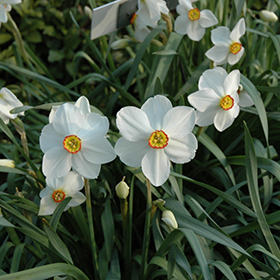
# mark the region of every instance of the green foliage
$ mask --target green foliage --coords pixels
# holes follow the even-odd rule
[[[246,20],[246,35],[241,39],[245,49],[245,54],[240,62],[226,70],[240,69],[241,83],[254,102],[254,107],[243,108],[231,127],[221,133],[211,126],[195,130],[199,144],[196,156],[191,162],[183,165],[173,164],[170,179],[160,188],[151,187],[151,198],[147,192],[146,181],[140,169],[127,167],[118,159],[102,167],[99,177],[89,182],[88,202],[63,212],[68,200],[62,202],[52,216],[37,216],[40,203],[39,193],[45,186],[45,179],[42,173],[42,152],[39,145],[40,132],[48,122],[49,112],[52,106],[75,101],[83,94],[90,100],[92,111],[106,115],[110,121],[109,139],[114,146],[119,136],[115,116],[117,111],[124,106],[141,106],[146,99],[156,94],[165,94],[175,105],[188,105],[187,96],[198,89],[197,83],[200,75],[212,65],[204,54],[212,46],[209,28],[200,42],[195,42],[174,32],[168,34],[164,21],[148,35],[141,45],[132,41],[125,49],[111,50],[111,43],[125,34],[135,35],[131,26],[94,40],[90,40],[90,19],[84,12],[84,5],[99,6],[111,1],[38,1],[24,0],[22,4],[14,6],[9,21],[1,25],[0,38],[0,85],[8,87],[24,103],[23,107],[13,109],[13,113],[24,112],[23,121],[27,139],[27,147],[22,146],[21,137],[11,123],[7,125],[0,118],[0,157],[15,160],[15,168],[0,166],[0,279],[37,279],[91,279],[101,280],[134,279],[214,279],[279,279],[280,256],[279,245],[280,214],[279,207],[280,181],[279,134],[280,108],[279,95],[280,51],[279,22],[266,23],[259,19],[258,11],[262,9],[274,10],[279,15],[279,1],[201,0],[196,5],[201,9],[209,8],[217,16],[219,23],[232,28],[241,16]],[[172,231],[161,221],[161,211],[151,203],[158,199],[166,200],[165,207],[173,212],[180,227]],[[119,201],[114,188],[122,179],[124,175],[130,188],[130,194],[127,201]],[[123,219],[123,205],[127,205],[127,219]],[[13,30],[12,19],[19,31]]]

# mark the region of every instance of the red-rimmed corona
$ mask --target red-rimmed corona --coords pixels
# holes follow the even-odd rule
[[[231,109],[234,105],[234,100],[230,95],[226,95],[226,96],[222,98],[220,104],[223,109],[226,110],[226,111]]]
[[[231,44],[230,48],[230,52],[235,55],[241,51],[242,47],[241,43],[235,42]]]
[[[167,134],[162,130],[155,130],[151,135],[148,141],[150,147],[154,149],[161,149],[165,148],[168,144],[169,138]]]
[[[75,154],[79,152],[81,150],[82,146],[82,142],[80,138],[78,136],[74,135],[69,135],[64,138],[63,145],[64,149],[68,151],[70,153]]]
[[[62,202],[65,198],[66,195],[65,192],[64,192],[61,190],[57,190],[53,192],[52,197],[54,201],[58,203]]]
[[[188,16],[191,21],[196,21],[200,19],[200,12],[198,8],[193,8],[195,9],[191,9],[188,13]]]

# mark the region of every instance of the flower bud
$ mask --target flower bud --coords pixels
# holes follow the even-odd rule
[[[126,48],[129,44],[129,43],[131,40],[127,38],[123,39],[122,39],[115,41],[111,44],[111,48],[115,50],[120,49]]]
[[[85,15],[87,15],[91,20],[92,18],[93,12],[91,8],[87,6],[86,7],[85,5],[84,10]]]
[[[0,159],[0,166],[8,167],[13,168],[15,167],[15,162],[13,160],[7,159]]]
[[[273,12],[266,10],[262,10],[260,13],[260,17],[263,21],[268,22],[276,22],[278,19],[277,15]]]
[[[115,188],[117,196],[121,199],[126,199],[129,194],[129,188],[127,184],[123,181],[122,181],[118,184],[117,184]]]
[[[162,214],[162,219],[164,223],[168,226],[173,229],[177,229],[178,227],[178,225],[175,217],[172,211],[168,210],[164,210]]]

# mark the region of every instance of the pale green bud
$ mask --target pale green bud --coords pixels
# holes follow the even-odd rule
[[[129,188],[127,184],[123,181],[122,181],[118,184],[117,184],[115,188],[117,196],[121,199],[126,199],[129,194]]]
[[[268,22],[276,22],[278,19],[277,15],[273,12],[266,10],[262,10],[259,15],[260,15],[260,17],[263,21]]]
[[[7,159],[0,159],[0,166],[8,167],[13,168],[15,167],[15,162],[13,160]]]
[[[126,48],[126,47],[130,45],[128,44],[132,41],[131,40],[127,38],[123,38],[125,39],[122,39],[115,41],[111,44],[111,48],[115,50],[120,49]]]
[[[168,210],[164,210],[162,214],[162,219],[164,223],[172,229],[177,229],[178,227],[178,225],[175,217],[172,211]]]
[[[86,15],[90,18],[88,19],[92,19],[93,12],[91,8],[87,6],[85,6],[84,9],[85,16]]]

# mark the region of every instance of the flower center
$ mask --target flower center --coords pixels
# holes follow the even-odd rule
[[[222,98],[220,103],[221,107],[225,110],[228,110],[232,108],[234,104],[234,100],[231,96],[227,95],[226,96]]]
[[[195,21],[199,19],[200,17],[200,12],[198,8],[193,8],[195,9],[191,9],[188,13],[188,16],[190,20]]]
[[[138,15],[135,13],[134,13],[130,21],[131,24],[135,24],[134,23]]]
[[[235,42],[231,44],[230,48],[230,52],[235,55],[240,52],[240,51],[242,47],[242,45],[240,43],[236,42]]]
[[[64,200],[66,195],[65,194],[63,191],[59,190],[55,191],[54,191],[52,195],[53,200],[58,203],[63,201]]]
[[[82,142],[80,138],[75,135],[69,135],[64,138],[63,145],[64,149],[65,149],[70,153],[74,154],[78,153],[81,149],[81,146]]]
[[[160,130],[155,130],[151,135],[148,141],[150,147],[152,147],[154,149],[162,149],[168,145],[168,141],[169,139],[167,135],[164,131]]]

